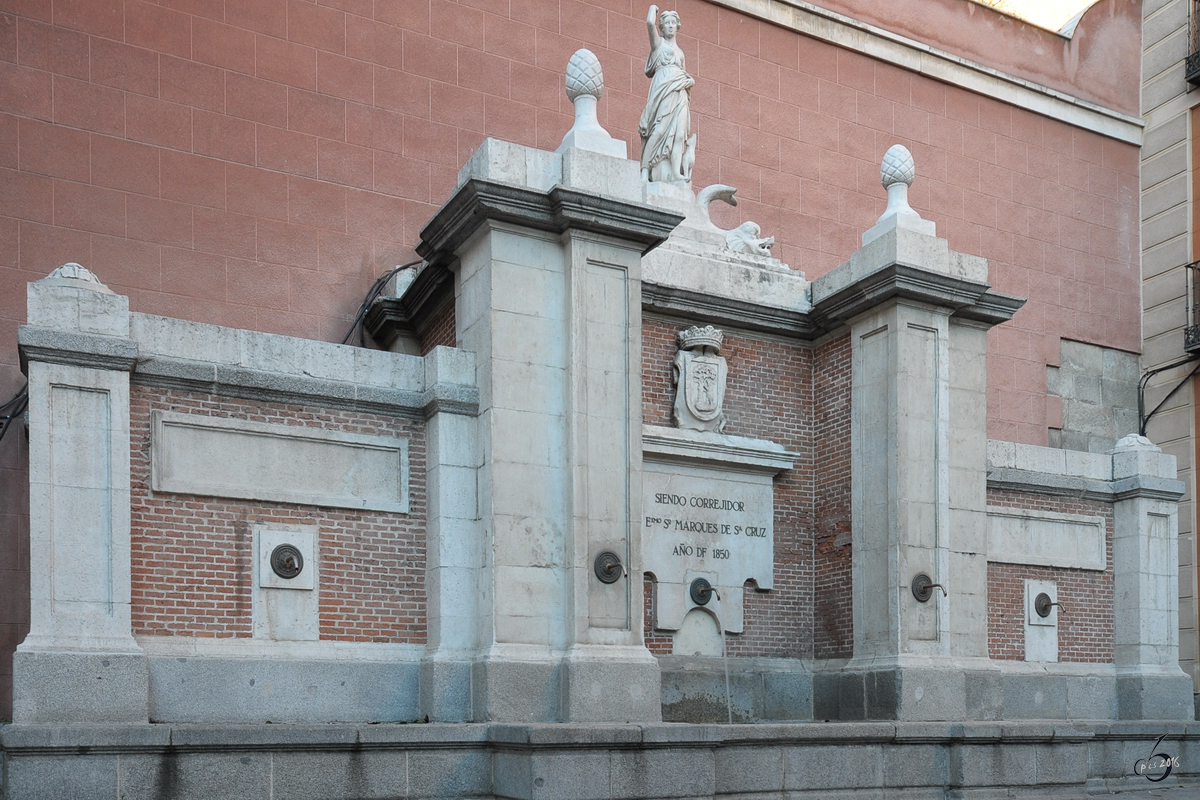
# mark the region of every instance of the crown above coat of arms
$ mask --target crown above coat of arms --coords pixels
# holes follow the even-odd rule
[[[710,348],[718,354],[723,341],[723,332],[710,325],[703,327],[695,326],[679,332],[676,337],[678,345],[681,349],[689,350]]]

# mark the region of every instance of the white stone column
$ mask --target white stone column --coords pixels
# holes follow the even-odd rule
[[[474,720],[541,721],[559,718],[559,660],[566,645],[565,592],[566,575],[565,526],[567,520],[566,419],[566,342],[562,328],[565,309],[561,250],[555,237],[489,224],[461,250],[456,280],[458,338],[460,346],[479,356],[480,413],[478,423],[481,463],[479,471],[478,635],[473,682],[473,716]]]
[[[915,603],[908,585],[915,574],[924,573],[937,583],[947,584],[948,460],[948,312],[892,300],[877,310],[861,317],[852,325],[852,517],[854,568],[854,613],[855,659],[892,661],[902,653],[940,654],[946,651],[947,614],[939,611],[947,605],[940,592],[927,603]]]
[[[113,293],[85,269],[71,263],[28,286],[28,324],[19,330],[19,344],[29,380],[31,629],[14,656],[14,721],[19,723],[142,722],[147,721],[148,677],[146,660],[131,634],[129,373],[136,361],[137,347],[129,338],[128,298]]]
[[[867,717],[914,719],[959,719],[967,714],[968,667],[988,670],[986,594],[986,328],[952,320],[950,307],[895,298],[856,319],[852,326],[852,536],[855,651],[850,670],[874,671],[864,692]],[[913,596],[912,583],[922,573],[938,586],[924,603]]]
[[[1114,660],[1117,671],[1117,712],[1121,719],[1193,719],[1192,680],[1179,668],[1178,597],[1178,501],[1184,487],[1176,480],[1175,457],[1167,455],[1145,438],[1132,434],[1120,440],[1112,453],[1113,487],[1115,493],[1113,555],[1114,597]]]
[[[951,316],[949,328],[948,523],[947,564],[953,584],[953,594],[946,606],[949,653],[965,665],[971,658],[985,663],[989,659],[987,629],[987,367],[987,331],[991,323]],[[976,663],[977,668],[988,668],[984,663]],[[977,711],[971,718],[980,718]]]
[[[470,687],[473,720],[509,721],[628,721],[660,718],[658,665],[642,643],[639,580],[603,584],[594,574],[593,560],[603,549],[615,552],[632,575],[640,576],[640,544],[630,530],[640,502],[640,256],[667,236],[680,216],[641,204],[637,162],[571,147],[558,155],[488,139],[464,167],[456,193],[423,230],[419,251],[431,268],[454,271],[458,346],[477,354],[479,397],[478,521],[474,529],[475,649]]]

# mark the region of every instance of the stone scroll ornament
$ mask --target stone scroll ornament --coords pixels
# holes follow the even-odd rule
[[[672,364],[672,380],[676,387],[676,396],[673,411],[673,421],[677,427],[701,431],[721,431],[725,424],[723,408],[728,369],[726,359],[719,354],[724,333],[710,325],[702,328],[694,326],[677,334],[678,350]]]
[[[660,14],[656,5],[651,5],[647,17],[650,51],[645,67],[645,73],[651,80],[646,106],[639,122],[642,150],[641,162],[643,180],[650,182],[689,182],[695,158],[695,136],[690,134],[690,91],[696,81],[686,72],[684,52],[676,44],[676,35],[681,26],[677,11],[664,11]]]

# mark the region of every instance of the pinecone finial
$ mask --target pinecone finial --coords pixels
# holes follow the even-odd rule
[[[589,49],[580,49],[575,52],[568,62],[565,78],[566,92],[569,99],[573,102],[581,95],[589,95],[599,99],[603,92],[604,86],[603,71],[598,58]]]

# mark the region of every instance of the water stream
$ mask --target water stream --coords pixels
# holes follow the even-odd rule
[[[725,689],[728,719],[729,724],[733,724],[730,690],[728,664],[726,648],[727,635],[718,616],[718,622],[722,644],[722,657],[724,668]]]
[[[726,647],[727,635],[719,615],[713,609],[706,609],[712,614],[718,626],[719,635],[721,639],[722,647],[722,658],[724,670],[725,690],[725,696],[727,709],[728,723],[733,725],[731,698],[729,677],[727,653]],[[708,590],[720,601],[720,595],[714,587]]]

